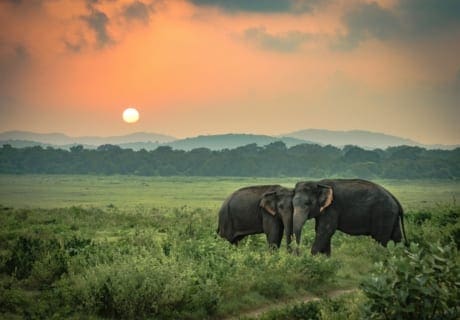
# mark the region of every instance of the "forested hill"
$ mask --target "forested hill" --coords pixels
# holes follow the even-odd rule
[[[445,150],[428,150],[423,148],[406,146],[392,147],[385,149],[365,150],[355,146],[347,146],[342,149],[331,146],[321,146],[313,144],[305,144],[288,147],[282,142],[275,142],[263,147],[252,144],[230,150],[212,151],[201,147],[190,151],[174,150],[170,147],[162,146],[152,151],[124,149],[113,145],[103,145],[94,150],[89,150],[79,146],[72,147],[70,151],[60,149],[36,147],[14,148],[9,145],[3,145],[0,149],[0,173],[19,174],[31,173],[56,174],[125,174],[155,176],[187,175],[192,176],[246,176],[349,177],[415,179],[422,178],[439,178],[456,179],[460,178],[460,148],[449,151]]]

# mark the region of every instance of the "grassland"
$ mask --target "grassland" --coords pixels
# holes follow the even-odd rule
[[[29,207],[52,208],[73,206],[96,207],[115,206],[122,209],[131,209],[141,206],[148,208],[177,208],[181,207],[217,209],[225,198],[233,191],[243,186],[263,184],[279,184],[292,188],[297,181],[308,180],[308,178],[231,178],[221,177],[217,178],[195,177],[150,177],[128,176],[98,176],[76,175],[0,175],[0,203],[4,205],[19,208]],[[392,192],[401,202],[406,210],[414,210],[433,207],[439,204],[452,203],[460,198],[460,182],[452,180],[375,180]]]
[[[353,237],[338,233],[333,237],[332,258],[313,257],[308,253],[313,237],[313,223],[306,223],[301,256],[293,256],[283,248],[276,252],[269,252],[263,235],[249,237],[237,248],[216,237],[217,211],[225,197],[237,188],[249,185],[278,183],[289,187],[303,178],[235,178],[100,176],[58,175],[0,175],[0,318],[151,318],[218,319],[242,314],[248,310],[305,296],[323,296],[338,289],[356,289],[368,275],[374,264],[385,258],[388,251],[366,237]],[[399,198],[406,212],[406,228],[410,239],[430,242],[447,241],[460,232],[460,211],[456,201],[460,195],[460,183],[456,181],[414,181],[376,180]],[[357,318],[364,297],[358,292],[343,303],[352,306],[346,318]],[[330,306],[323,310],[323,315],[334,308]]]

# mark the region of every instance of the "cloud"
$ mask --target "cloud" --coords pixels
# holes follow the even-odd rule
[[[380,40],[385,40],[394,36],[401,28],[398,18],[390,11],[382,8],[376,3],[370,3],[368,4],[361,4],[350,11],[342,18],[348,29],[348,33],[343,37],[339,41],[338,47],[342,49],[350,49],[359,45],[359,43],[369,38],[376,38]]]
[[[397,12],[401,12],[401,18],[406,24],[406,32],[413,36],[416,35],[430,34],[445,30],[453,26],[460,26],[460,1],[456,0],[400,0],[396,8]]]
[[[38,10],[42,8],[44,3],[44,0],[0,0],[0,3],[3,2],[10,4],[13,9],[19,10],[23,12],[26,11],[34,10]]]
[[[11,43],[0,41],[0,96],[5,90],[8,91],[7,86],[12,83],[18,73],[25,70],[29,64],[30,60],[30,55],[29,51],[26,46],[20,43]]]
[[[26,47],[22,45],[17,45],[14,50],[15,51],[15,55],[19,61],[24,62],[28,60],[29,56],[29,54]]]
[[[214,6],[228,12],[242,12],[265,13],[303,13],[312,11],[317,4],[325,0],[189,0],[194,4],[200,6]]]
[[[64,39],[63,41],[66,48],[68,50],[74,53],[78,53],[81,52],[84,47],[85,47],[86,43],[83,38],[79,40],[75,42],[74,42]]]
[[[260,27],[256,28],[250,28],[244,31],[244,39],[250,42],[255,44],[258,48],[269,50],[281,52],[294,52],[300,49],[301,45],[305,42],[310,39],[310,35],[299,31],[291,31],[284,33],[275,35],[271,34],[266,31],[265,27]]]
[[[2,67],[6,67],[10,66],[14,64],[22,64],[28,61],[30,57],[29,51],[23,44],[19,43],[9,43],[0,41],[0,64]]]
[[[144,23],[148,23],[149,19],[149,9],[147,5],[140,1],[135,1],[125,6],[123,12],[124,17],[128,20],[138,20]]]
[[[409,42],[428,37],[441,33],[449,34],[456,31],[455,27],[460,26],[460,1],[456,0],[399,0],[393,8],[389,9],[381,7],[378,3],[361,3],[352,7],[342,18],[342,20],[347,29],[347,33],[339,39],[337,48],[344,49],[351,49],[356,47],[362,42],[368,39],[372,38],[384,41],[396,39]]]
[[[96,36],[97,45],[102,48],[114,42],[110,36],[107,31],[107,24],[109,23],[109,19],[105,13],[96,9],[91,8],[91,13],[86,16],[82,16],[82,19],[87,23],[88,27],[94,31]]]

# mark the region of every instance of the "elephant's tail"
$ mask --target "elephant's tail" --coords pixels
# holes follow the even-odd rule
[[[392,195],[393,198],[396,202],[398,206],[399,210],[399,212],[398,212],[401,224],[402,232],[404,239],[404,243],[407,248],[409,246],[409,242],[406,235],[404,223],[404,211],[399,201],[396,197]]]

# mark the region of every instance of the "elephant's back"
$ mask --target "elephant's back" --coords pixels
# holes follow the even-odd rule
[[[258,204],[260,200],[264,193],[268,192],[273,191],[281,187],[278,185],[262,185],[258,186],[251,186],[242,188],[237,190],[229,196],[228,200],[232,208],[236,208],[237,206],[241,206],[246,207],[251,204],[256,203]]]
[[[334,190],[334,201],[343,202],[349,205],[354,202],[358,205],[366,207],[367,206],[381,205],[386,207],[392,211],[394,210],[399,211],[399,203],[393,194],[392,194],[382,186],[371,181],[360,179],[335,179],[333,180],[324,180],[319,182],[332,186]]]

